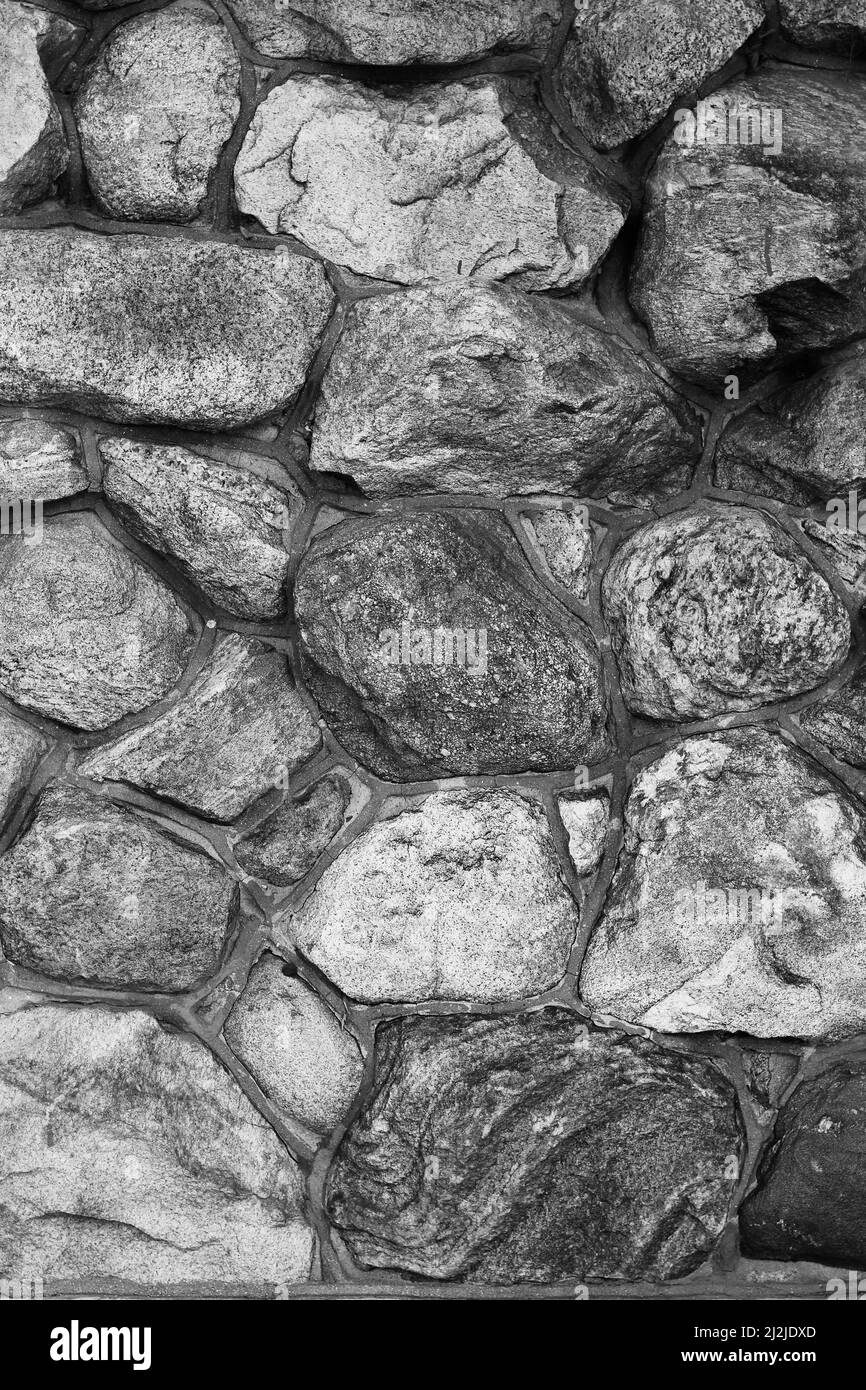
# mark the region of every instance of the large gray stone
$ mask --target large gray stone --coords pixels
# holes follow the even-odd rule
[[[39,40],[48,33],[51,21],[48,13],[6,0],[0,2],[0,216],[15,214],[26,205],[40,200],[50,193],[56,180],[66,169],[69,159],[62,118],[48,86],[39,55]]]
[[[126,715],[137,713],[166,695],[182,674],[194,638],[190,622],[171,590],[146,567],[111,540],[99,524],[78,516],[46,522],[43,538],[14,536],[0,540],[0,691],[18,703],[58,721],[86,730],[103,729]]]
[[[0,419],[0,499],[59,499],[88,489],[88,476],[82,461],[80,440],[73,432],[39,420],[23,419]]]
[[[192,427],[227,429],[255,420],[289,404],[296,396],[318,347],[334,299],[319,264],[282,248],[263,250],[181,237],[99,235],[67,230],[42,231],[0,231],[0,396],[21,403],[62,405],[121,421],[170,422]]]
[[[664,146],[648,179],[645,215],[631,280],[631,300],[650,328],[653,345],[667,366],[693,380],[704,382],[721,397],[726,373],[739,374],[745,384],[778,359],[861,335],[866,325],[866,79],[862,75],[791,67],[768,69],[714,93],[715,118],[705,121],[705,136],[682,121]],[[719,132],[727,143],[714,142]]]
[[[452,0],[446,7],[437,0],[391,0],[384,6],[377,0],[295,0],[291,6],[267,0],[228,0],[230,9],[246,38],[263,54],[281,57],[304,57],[379,65],[465,62],[491,54],[523,51],[542,57],[563,14],[562,0]]]
[[[134,729],[87,757],[79,770],[94,779],[129,782],[218,820],[229,821],[314,754],[322,743],[318,725],[291,683],[285,655],[231,633],[220,638],[211,657],[181,700],[151,723]]]
[[[580,4],[562,56],[560,83],[574,121],[594,145],[607,150],[651,129],[679,99],[698,89],[709,76],[720,69],[765,20],[764,8],[757,0],[585,0]]]
[[[530,588],[531,573],[505,524],[490,514],[421,512],[346,523],[325,533],[308,552],[298,570],[295,595],[305,676],[341,745],[373,771],[391,781],[422,780],[434,776],[567,768],[601,761],[610,746],[606,730],[607,700],[599,654],[588,629]]]
[[[367,829],[326,869],[309,898],[295,914],[279,921],[287,943],[294,945],[348,995],[363,1001],[444,999],[499,1000],[532,996],[557,983],[565,971],[578,924],[578,908],[564,885],[548,822],[539,804],[514,792],[463,791],[436,793]]]
[[[793,42],[809,47],[822,48],[839,53],[848,58],[861,57],[866,47],[866,3],[862,0],[780,0],[779,8],[783,35]]]
[[[9,814],[14,810],[21,794],[30,780],[41,758],[48,751],[48,743],[37,731],[30,726],[13,718],[0,709],[0,830],[2,830]]]
[[[549,1010],[509,1017],[418,1017],[380,1025],[376,1038],[375,1087],[337,1153],[326,1193],[331,1218],[361,1265],[404,1270],[430,1278],[504,1284],[594,1279],[666,1280],[688,1274],[710,1255],[723,1231],[738,1173],[742,1139],[733,1087],[713,1065],[700,1058],[664,1051],[643,1040],[587,1031],[569,1012]]]
[[[288,1116],[298,1118],[316,1130],[329,1131],[343,1119],[359,1087],[363,1072],[363,1061],[356,1041],[312,990],[299,979],[287,976],[282,960],[267,954],[254,966],[245,989],[225,1024],[225,1039],[272,1102]]]
[[[866,1022],[866,823],[856,802],[818,767],[782,739],[755,727],[684,741],[637,774],[626,806],[624,846],[601,921],[591,938],[580,979],[580,996],[591,1007],[624,1020],[673,1033],[715,1030],[766,1037],[799,1037],[829,1040],[864,1031]]]
[[[192,1288],[205,1286],[212,1297],[235,1297],[239,1285],[254,1285],[260,1296],[273,1295],[274,1287],[310,1278],[316,1239],[304,1215],[304,1177],[270,1128],[207,1049],[195,1039],[165,1032],[155,1020],[142,1012],[56,1006],[22,1009],[0,1019],[0,1148],[4,1157],[0,1179],[0,1266],[8,1278],[39,1270],[47,1289],[69,1283],[91,1295],[118,1281],[188,1298]]]
[[[777,522],[757,510],[704,502],[641,528],[618,549],[603,581],[604,605],[621,674],[624,698],[630,709],[654,719],[702,717],[754,708],[810,690],[829,678],[845,661],[851,641],[850,620],[840,599]]]
[[[101,439],[98,446],[104,469],[102,488],[107,501],[133,535],[156,550],[171,557],[187,577],[217,606],[238,617],[264,622],[284,617],[289,556],[286,548],[291,527],[303,508],[303,500],[291,481],[281,488],[257,476],[247,465],[256,460],[245,453],[235,453],[229,464],[201,449],[193,450],[172,444],[150,444],[121,439]]]
[[[518,288],[532,290],[564,289],[584,282],[607,251],[625,219],[622,208],[589,165],[560,145],[522,95],[504,82],[488,78],[385,92],[327,75],[300,74],[273,89],[257,109],[235,166],[235,187],[239,211],[258,219],[270,232],[291,234],[328,259],[366,276],[407,283],[462,274],[486,280],[509,280]]]
[[[210,8],[172,6],[155,12],[138,15],[112,30],[85,76],[76,98],[75,111],[84,162],[90,186],[102,210],[112,217],[185,223],[200,214],[220,152],[230,135],[239,111],[240,63],[232,41]]]
[[[497,495],[574,491],[598,496],[643,486],[695,464],[700,449],[698,420],[686,403],[663,385],[656,374],[600,323],[595,327],[574,316],[565,306],[509,290],[453,281],[360,301],[353,306],[323,382],[311,458],[313,469],[350,475],[367,495],[377,497],[429,492],[465,492]]]
[[[175,991],[184,989],[216,970],[237,908],[237,886],[217,861],[169,836],[151,820],[76,788],[53,784],[40,796],[36,816],[21,839],[0,859],[0,940],[7,955],[13,962],[53,978],[91,981],[113,986]]]
[[[351,788],[346,779],[338,774],[328,774],[296,800],[287,800],[253,830],[243,835],[233,847],[236,860],[246,872],[271,884],[284,887],[299,881],[308,873],[342,827],[351,798]]]

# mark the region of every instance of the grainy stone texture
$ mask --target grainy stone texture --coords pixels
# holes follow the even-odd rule
[[[607,150],[651,129],[679,99],[698,89],[706,78],[721,68],[765,20],[764,7],[755,0],[592,0],[580,5],[562,57],[561,87],[574,121],[593,144]]]
[[[114,29],[100,49],[78,93],[75,110],[87,176],[98,203],[110,217],[187,223],[201,212],[221,148],[228,139],[239,112],[240,63],[231,40],[211,10],[202,5],[190,8],[175,6],[137,16]]]
[[[88,757],[79,770],[94,779],[130,782],[220,821],[232,819],[317,751],[322,739],[316,722],[292,684],[284,654],[232,634],[221,636],[210,659],[179,702],[152,722],[133,730]]]
[[[212,602],[233,615],[253,621],[271,622],[285,615],[289,557],[286,547],[303,504],[295,485],[288,482],[281,488],[255,474],[249,466],[266,462],[246,453],[234,453],[229,464],[205,452],[172,445],[140,443],[121,439],[101,439],[98,446],[104,468],[102,488],[107,501],[132,534],[155,550],[169,555],[184,573]]]
[[[609,801],[606,794],[598,792],[572,792],[558,798],[557,805],[568,836],[569,853],[577,873],[581,876],[589,875],[599,866],[603,854],[609,819]]]
[[[506,83],[485,78],[387,93],[333,76],[295,75],[269,93],[257,110],[235,166],[235,188],[240,211],[258,219],[270,232],[287,232],[327,258],[361,274],[403,283],[462,274],[492,281],[507,280],[525,290],[565,289],[583,282],[609,248],[624,220],[623,210],[592,169],[545,130],[536,109]]]
[[[550,509],[545,511],[524,514],[523,521],[525,528],[544,569],[551,578],[569,591],[574,598],[581,602],[587,601],[592,580],[593,540],[591,525],[578,513],[567,510]]]
[[[698,1032],[716,1029],[765,1037],[837,1038],[863,1030],[866,1019],[866,825],[855,801],[817,766],[783,740],[758,728],[683,741],[637,775],[627,803],[624,846],[602,920],[592,936],[580,978],[580,995],[592,1009],[666,1032]]]
[[[257,250],[222,243],[153,236],[97,236],[70,230],[0,231],[0,396],[29,404],[65,405],[119,421],[173,422],[189,427],[232,428],[283,408],[297,395],[321,338],[334,299],[319,264],[283,249]]]
[[[866,767],[866,671],[861,667],[855,674],[837,693],[806,708],[799,716],[800,725],[813,737],[823,743],[836,758],[860,767]]]
[[[195,1039],[167,1033],[146,1013],[51,1005],[0,1016],[0,1148],[5,1156],[0,1181],[0,1265],[14,1278],[28,1265],[49,1281],[79,1281],[91,1291],[105,1280],[123,1280],[155,1292],[209,1284],[229,1297],[238,1285],[284,1285],[310,1277],[316,1239],[304,1217],[304,1178],[279,1140],[211,1054]]]
[[[546,817],[538,804],[514,792],[466,791],[436,793],[366,830],[327,868],[310,898],[284,926],[287,938],[349,996],[366,1001],[442,999],[497,1000],[534,996],[563,976],[578,923],[577,907],[565,888]]]
[[[53,784],[41,795],[35,818],[21,839],[0,860],[0,940],[9,959],[47,976],[133,988],[181,990],[215,971],[234,916],[238,890],[222,866],[202,852],[176,841],[149,819],[76,788]]]
[[[830,515],[822,522],[810,517],[800,519],[797,524],[808,539],[813,542],[839,576],[849,585],[856,584],[866,565],[866,535],[847,527],[838,527],[832,524]],[[859,516],[858,521],[866,529],[866,522]]]
[[[47,196],[67,166],[69,158],[62,118],[48,86],[39,53],[39,40],[49,32],[51,18],[43,12],[6,0],[0,0],[0,216],[7,216]]]
[[[344,1118],[360,1084],[364,1066],[357,1043],[314,992],[299,979],[286,977],[282,960],[267,954],[254,966],[243,994],[233,1009],[224,1029],[226,1040],[272,1102],[288,1116],[295,1116],[316,1130],[329,1131]]]
[[[793,503],[808,504],[842,495],[866,478],[866,353],[860,351],[855,358],[807,380],[798,381],[763,400],[733,420],[720,439],[716,457],[715,481],[719,487],[758,492]]]
[[[862,0],[780,0],[779,10],[783,35],[793,42],[809,47],[825,49],[852,58],[862,56],[866,47],[866,3]]]
[[[54,499],[71,496],[88,488],[88,476],[82,461],[80,441],[74,433],[42,421],[30,419],[2,419],[0,423],[0,499]]]
[[[348,4],[346,0],[297,0],[291,5],[275,6],[271,0],[228,0],[230,9],[246,38],[263,54],[281,57],[304,57],[373,64],[454,63],[468,61],[496,53],[524,52],[542,57],[564,12],[561,0],[455,0],[444,6],[437,0],[390,0],[387,5],[371,0]]]
[[[238,862],[247,873],[276,886],[288,886],[299,881],[310,871],[341,828],[351,799],[351,789],[346,779],[338,774],[328,774],[296,800],[288,800],[273,812],[254,830],[244,835],[233,847]]]
[[[100,526],[81,517],[67,517],[46,523],[43,538],[9,536],[0,541],[0,691],[16,702],[53,719],[86,730],[102,730],[124,716],[137,713],[164,697],[182,675],[194,639],[190,622],[170,589],[140,562],[112,541]]]
[[[422,513],[345,524],[325,534],[306,555],[298,571],[295,596],[306,678],[342,746],[376,773],[394,782],[440,775],[511,772],[570,767],[600,760],[609,745],[605,725],[607,703],[599,657],[590,633],[578,620],[557,612],[526,586],[529,572],[511,536],[499,520],[470,510],[458,514]]]
[[[715,1247],[726,1221],[741,1142],[733,1088],[717,1069],[702,1059],[667,1053],[640,1040],[586,1032],[571,1014],[550,1010],[511,1018],[410,1018],[379,1026],[376,1043],[376,1088],[339,1149],[329,1182],[328,1203],[333,1220],[362,1266],[397,1268],[430,1277],[497,1283],[593,1278],[670,1279],[694,1270]]]
[[[48,743],[34,728],[9,716],[5,711],[0,710],[0,832],[33,774],[41,758],[48,750]]]
[[[312,453],[313,468],[350,475],[369,497],[445,491],[496,495],[578,491],[594,495],[634,489],[674,474],[684,486],[700,449],[697,417],[640,359],[606,329],[583,321],[562,305],[509,290],[452,281],[358,302],[353,308],[324,380]]]
[[[701,717],[753,708],[815,688],[844,663],[851,640],[850,622],[842,602],[776,521],[755,510],[706,502],[643,527],[618,550],[604,578],[604,605],[621,674],[624,698],[630,709],[654,719]]]
[[[713,95],[717,114],[710,127],[727,135],[725,145],[698,138],[687,144],[684,124],[668,139],[648,179],[646,211],[631,282],[631,300],[649,326],[654,347],[668,367],[721,393],[726,373],[740,373],[746,382],[780,357],[845,340],[866,329],[866,279],[861,248],[866,237],[866,78],[855,74],[786,67],[735,83]],[[747,143],[747,113],[764,115],[764,143]]]

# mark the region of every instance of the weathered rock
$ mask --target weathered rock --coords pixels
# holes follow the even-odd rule
[[[287,938],[349,996],[363,1001],[444,999],[499,1000],[529,997],[555,984],[565,972],[578,921],[577,907],[563,883],[552,837],[542,807],[517,793],[466,790],[433,794],[365,830],[324,872],[311,896],[297,912],[279,923]]]
[[[718,72],[765,19],[764,9],[756,0],[588,0],[579,7],[563,53],[560,74],[561,87],[574,121],[594,145],[607,150],[651,129],[679,99],[698,89],[713,72]]]
[[[832,516],[828,516],[826,524],[808,516],[797,521],[798,528],[823,552],[824,557],[843,580],[850,585],[857,583],[866,565],[866,536],[855,530],[834,525]],[[866,531],[866,520],[858,516],[857,521]]]
[[[364,275],[403,283],[462,274],[492,281],[508,279],[518,288],[532,290],[561,289],[583,283],[607,251],[625,219],[622,208],[589,165],[558,143],[523,96],[505,82],[487,78],[386,93],[332,76],[296,75],[271,91],[256,112],[235,166],[235,190],[240,211],[258,219],[269,232],[293,235],[328,259]]]
[[[79,770],[94,779],[129,782],[218,820],[231,820],[317,751],[322,741],[318,725],[291,683],[285,655],[232,633],[219,638],[212,656],[181,700],[151,723],[134,729],[88,756]]]
[[[130,554],[116,545],[99,525],[79,516],[46,522],[43,538],[10,536],[0,541],[0,691],[16,702],[60,722],[89,730],[104,729],[125,715],[137,713],[166,695],[182,674],[194,636],[188,619],[171,590]]]
[[[362,1265],[406,1270],[423,1276],[508,1284],[594,1278],[663,1280],[686,1275],[708,1257],[723,1231],[735,1182],[742,1140],[733,1089],[721,1072],[702,1059],[667,1052],[639,1039],[590,1032],[566,1011],[549,1011],[499,1018],[419,1017],[383,1024],[376,1032],[376,1089],[339,1148],[326,1195],[332,1219]]]
[[[92,190],[102,210],[112,217],[187,223],[201,212],[221,149],[229,137],[240,109],[240,63],[230,37],[209,8],[172,7],[136,16],[115,28],[99,51],[78,92],[75,109],[85,168]]]
[[[32,727],[16,720],[0,709],[0,828],[1,830],[48,747],[46,740]]]
[[[289,404],[300,388],[322,336],[333,298],[320,265],[282,248],[263,250],[179,237],[95,235],[76,231],[0,231],[0,397],[20,403],[64,405],[121,421],[169,422],[222,430],[250,422]]]
[[[654,719],[701,717],[754,708],[805,692],[820,684],[845,662],[851,639],[850,621],[841,601],[774,519],[748,508],[706,502],[663,518],[636,532],[616,553],[603,581],[604,603],[628,708]]]
[[[793,42],[809,47],[823,48],[840,53],[849,58],[861,56],[866,48],[866,3],[861,0],[812,0],[780,0],[780,16],[783,35]]]
[[[741,1241],[746,1254],[760,1258],[788,1260],[817,1260],[836,1267],[860,1269],[866,1259],[866,1225],[864,1221],[864,1117],[866,1113],[866,1070],[860,1062],[845,1059],[798,1087],[780,1114],[772,1142],[760,1165],[757,1188],[745,1202],[740,1214]],[[843,1297],[848,1297],[848,1278],[842,1278]],[[853,1296],[861,1296],[862,1284]]]
[[[855,358],[805,381],[798,381],[753,406],[732,421],[721,436],[716,454],[716,485],[749,492],[756,491],[787,501],[806,504],[843,494],[866,478],[866,353],[860,352]]]
[[[569,853],[578,875],[585,876],[593,873],[600,863],[604,852],[605,840],[608,831],[609,803],[607,796],[599,792],[574,792],[560,796],[557,801],[558,809],[568,836]]]
[[[44,12],[6,0],[0,0],[0,217],[14,214],[26,205],[40,200],[50,193],[56,180],[66,169],[69,158],[62,118],[48,86],[39,55],[39,39],[48,31],[50,20]]]
[[[423,512],[347,523],[323,534],[300,563],[295,590],[305,676],[341,745],[380,776],[392,781],[421,780],[434,776],[564,768],[601,761],[609,745],[605,727],[607,699],[599,656],[589,630],[528,587],[531,573],[500,519],[466,510],[460,514]]]
[[[0,1266],[13,1277],[28,1266],[38,1269],[47,1285],[81,1281],[89,1292],[111,1279],[189,1296],[189,1286],[209,1284],[213,1296],[235,1297],[239,1285],[280,1285],[309,1279],[316,1239],[303,1216],[304,1178],[279,1140],[212,1055],[195,1039],[165,1032],[155,1019],[141,1012],[53,1005],[20,1010],[0,1019],[0,1146],[5,1157],[0,1182]]]
[[[591,570],[593,558],[593,536],[591,527],[581,514],[565,509],[549,509],[544,511],[525,513],[522,518],[525,529],[541,561],[543,567],[552,579],[563,586],[580,602],[587,602],[592,577]]]
[[[861,668],[837,693],[810,706],[800,713],[799,722],[808,733],[825,745],[836,758],[860,767],[866,767],[866,669]]]
[[[268,954],[254,966],[244,992],[230,1014],[224,1029],[226,1040],[271,1101],[288,1115],[296,1117],[316,1130],[328,1131],[343,1119],[359,1087],[364,1065],[356,1042],[313,991],[299,979],[286,977],[281,960]]]
[[[562,0],[455,0],[445,7],[433,0],[391,0],[387,7],[365,0],[350,5],[344,0],[296,0],[291,7],[273,4],[271,0],[229,0],[229,7],[246,38],[263,54],[281,57],[304,57],[379,65],[424,63],[429,64],[465,62],[495,53],[526,52],[542,57],[562,16]]]
[[[625,842],[602,919],[590,941],[580,980],[581,998],[595,1010],[666,1032],[698,1032],[715,1029],[764,1037],[813,1037],[825,1040],[863,1031],[866,1020],[866,824],[856,803],[816,765],[780,738],[755,727],[682,742],[637,775],[626,807]]]
[[[466,492],[499,495],[577,491],[598,496],[646,484],[695,464],[700,448],[697,416],[641,360],[603,327],[584,322],[559,303],[529,297],[516,291],[454,281],[360,301],[350,309],[347,324],[325,376],[311,458],[313,468],[350,475],[369,496],[395,496],[418,492]]]
[[[233,847],[238,862],[247,873],[277,886],[288,886],[299,881],[308,873],[342,827],[351,798],[351,789],[346,779],[338,774],[328,774],[296,800],[286,801],[272,813],[254,830],[243,836]]]
[[[98,448],[104,464],[103,489],[107,501],[133,535],[156,550],[171,557],[182,571],[214,604],[239,617],[257,621],[276,620],[286,614],[286,584],[289,562],[284,537],[302,510],[303,500],[292,482],[280,488],[250,472],[251,455],[238,453],[229,464],[200,449],[193,450],[169,444],[145,444],[122,439],[101,439]]]
[[[0,860],[0,938],[9,960],[53,978],[84,980],[129,988],[182,990],[216,970],[231,925],[237,901],[237,887],[219,862],[167,835],[150,820],[79,789],[52,784],[41,796],[35,818],[22,838]]]
[[[648,180],[645,216],[631,282],[631,300],[650,328],[653,345],[667,366],[722,393],[726,373],[737,373],[747,382],[779,358],[851,338],[866,329],[866,274],[862,263],[866,236],[866,78],[852,73],[819,72],[791,66],[761,73],[716,92],[702,124],[682,122],[665,145]]]
[[[0,423],[0,499],[54,499],[67,497],[88,489],[88,477],[82,462],[80,441],[74,433],[42,421],[31,419],[2,419]]]

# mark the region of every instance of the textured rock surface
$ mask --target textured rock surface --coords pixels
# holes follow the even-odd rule
[[[643,527],[619,549],[604,578],[604,602],[627,704],[632,710],[656,719],[699,717],[752,708],[812,689],[830,676],[845,661],[850,643],[850,622],[841,601],[776,522],[756,510],[706,503]]]
[[[787,501],[806,504],[844,494],[866,477],[866,354],[861,352],[853,359],[805,381],[799,381],[759,402],[734,420],[721,436],[716,456],[715,480],[718,486],[762,493]]]
[[[860,668],[855,674],[837,693],[810,706],[799,715],[799,722],[807,732],[826,746],[835,757],[860,767],[866,767],[866,670]]]
[[[721,392],[725,373],[741,372],[747,380],[776,357],[844,340],[866,328],[866,285],[862,249],[866,235],[866,78],[849,73],[813,72],[791,67],[744,80],[713,94],[718,116],[710,126],[728,137],[724,145],[698,138],[687,144],[683,124],[666,143],[648,179],[646,213],[632,277],[631,300],[650,327],[654,347],[668,366]],[[748,143],[747,114],[764,121],[761,143]]]
[[[350,475],[370,497],[445,491],[500,495],[579,490],[595,495],[645,485],[697,461],[699,434],[696,416],[644,363],[609,332],[581,321],[560,304],[530,298],[512,290],[452,282],[358,302],[350,311],[347,326],[325,376],[312,455],[313,468]]]
[[[364,275],[403,283],[462,274],[495,281],[508,278],[518,288],[531,290],[560,289],[581,283],[604,255],[623,222],[623,212],[591,167],[539,130],[541,118],[503,83],[483,78],[466,83],[412,88],[407,94],[390,94],[329,76],[297,75],[274,89],[257,109],[235,167],[235,188],[240,211],[258,219],[269,231],[290,233],[330,260]]]
[[[577,926],[577,909],[564,884],[546,818],[539,805],[513,792],[439,792],[364,831],[326,870],[310,898],[284,926],[289,939],[350,997],[367,1001],[441,999],[494,1000],[532,996],[555,983],[564,973]]]
[[[710,1253],[723,1231],[741,1142],[733,1090],[721,1073],[703,1060],[667,1053],[640,1040],[588,1033],[566,1012],[548,1011],[508,1018],[417,1018],[381,1025],[377,1033],[377,1088],[339,1149],[327,1198],[334,1222],[362,1265],[399,1268],[434,1278],[465,1278],[496,1283],[586,1278],[668,1279],[690,1272]]]
[[[286,406],[297,394],[321,337],[333,300],[320,265],[286,250],[255,250],[222,243],[150,236],[97,236],[69,230],[51,231],[0,231],[0,396],[14,401],[72,406],[114,420],[171,421],[188,426],[231,428]]]
[[[53,785],[42,793],[35,818],[22,838],[0,860],[0,938],[7,956],[18,964],[48,976],[162,990],[181,990],[216,969],[233,917],[237,887],[215,860],[167,836],[153,821],[75,788]]]
[[[168,554],[192,583],[198,586],[214,604],[243,619],[269,621],[282,617],[286,610],[286,583],[289,561],[285,543],[291,526],[301,510],[302,500],[291,482],[281,489],[249,470],[256,457],[238,453],[230,465],[206,453],[172,445],[138,443],[121,439],[102,439],[98,448],[104,466],[103,489],[106,499],[132,533],[155,550]]]
[[[524,526],[540,558],[542,566],[553,580],[562,585],[580,602],[587,602],[592,579],[593,543],[591,526],[586,524],[580,514],[566,510],[551,509],[541,512],[526,513],[523,517]]]
[[[229,1287],[244,1283],[283,1284],[309,1277],[316,1239],[303,1216],[304,1186],[301,1174],[278,1139],[210,1053],[195,1040],[164,1032],[154,1019],[140,1012],[46,1006],[0,1017],[0,1146],[5,1157],[0,1183],[0,1265],[13,1277],[24,1263],[39,1269],[46,1281],[82,1280],[91,1290],[106,1278],[164,1289],[203,1282]]]
[[[81,766],[81,771],[92,778],[129,782],[221,821],[232,819],[318,750],[322,739],[316,721],[292,685],[284,655],[232,633],[220,638],[210,659],[179,702],[148,725],[137,728],[92,754]]]
[[[866,1221],[864,1133],[866,1110],[866,1070],[855,1061],[844,1061],[798,1087],[781,1114],[772,1141],[759,1169],[758,1188],[745,1202],[740,1219],[741,1237],[746,1251],[761,1258],[813,1260],[859,1269],[866,1260]]]
[[[29,781],[39,761],[48,748],[46,740],[32,727],[14,719],[0,710],[0,830],[2,830],[10,812],[14,810],[21,793]]]
[[[582,876],[590,874],[599,866],[604,850],[605,838],[608,830],[609,802],[607,796],[601,793],[572,793],[558,798],[557,805],[568,836],[569,853],[577,873]]]
[[[807,538],[814,543],[839,576],[849,585],[855,584],[866,566],[866,535],[807,517],[797,523]],[[829,515],[825,521],[832,521]]]
[[[851,58],[861,56],[866,48],[866,3],[862,0],[780,0],[780,15],[783,34],[793,42],[809,47],[824,48]]]
[[[137,16],[114,29],[96,56],[76,99],[76,117],[89,184],[103,210],[110,216],[130,219],[187,222],[201,212],[218,157],[239,113],[240,64],[232,42],[212,12],[203,5],[195,8],[173,7]]]
[[[757,728],[681,742],[637,775],[627,804],[625,842],[601,923],[591,938],[580,979],[581,998],[594,1009],[669,1033],[720,1029],[759,1036],[835,1038],[862,1030],[866,1021],[866,826],[855,801],[818,767],[781,739]]]
[[[26,205],[40,200],[50,193],[56,180],[66,169],[69,158],[62,118],[48,86],[39,56],[39,39],[49,31],[50,19],[45,13],[5,0],[0,3],[0,217],[14,214]]]
[[[58,721],[86,730],[103,729],[126,715],[138,712],[165,696],[181,676],[194,638],[187,616],[167,586],[127,552],[115,545],[102,528],[80,517],[68,517],[46,524],[43,538],[34,544],[29,537],[11,536],[0,541],[0,691],[18,703]]]
[[[680,98],[699,88],[706,78],[721,68],[765,19],[764,9],[756,0],[592,0],[580,5],[562,57],[561,88],[576,123],[594,145],[607,150],[652,128]]]
[[[253,831],[243,836],[234,847],[235,858],[246,872],[273,885],[287,886],[299,881],[309,872],[342,826],[352,792],[346,779],[338,774],[328,774],[296,800],[287,801],[271,814]]]
[[[276,6],[269,0],[229,0],[229,7],[246,38],[263,54],[285,57],[306,57],[373,64],[454,63],[479,58],[491,53],[522,51],[542,56],[562,15],[562,0],[460,0],[443,7],[437,0],[396,0],[384,7],[375,0],[349,4],[344,0],[295,0],[292,6]]]
[[[296,585],[296,603],[307,679],[343,747],[383,778],[402,781],[444,774],[487,773],[570,767],[599,760],[606,748],[606,697],[598,655],[588,630],[576,620],[567,621],[524,586],[529,572],[502,524],[479,513],[422,513],[347,524],[325,534],[300,565]]]
[[[0,499],[53,499],[70,496],[88,488],[88,477],[82,462],[80,442],[74,433],[42,421],[30,419],[2,419],[0,423]]]
[[[231,1013],[224,1029],[226,1040],[272,1102],[284,1112],[323,1132],[331,1129],[343,1119],[360,1085],[364,1065],[356,1042],[314,992],[300,980],[283,974],[283,961],[266,954],[252,970],[245,991]]]

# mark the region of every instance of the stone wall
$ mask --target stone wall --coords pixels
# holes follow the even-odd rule
[[[46,1294],[299,1297],[412,1293],[432,1297],[828,1297],[866,1260],[866,856],[861,483],[866,476],[866,3],[738,0],[295,0],[28,6],[0,0],[0,944],[0,1277],[40,1283]]]

